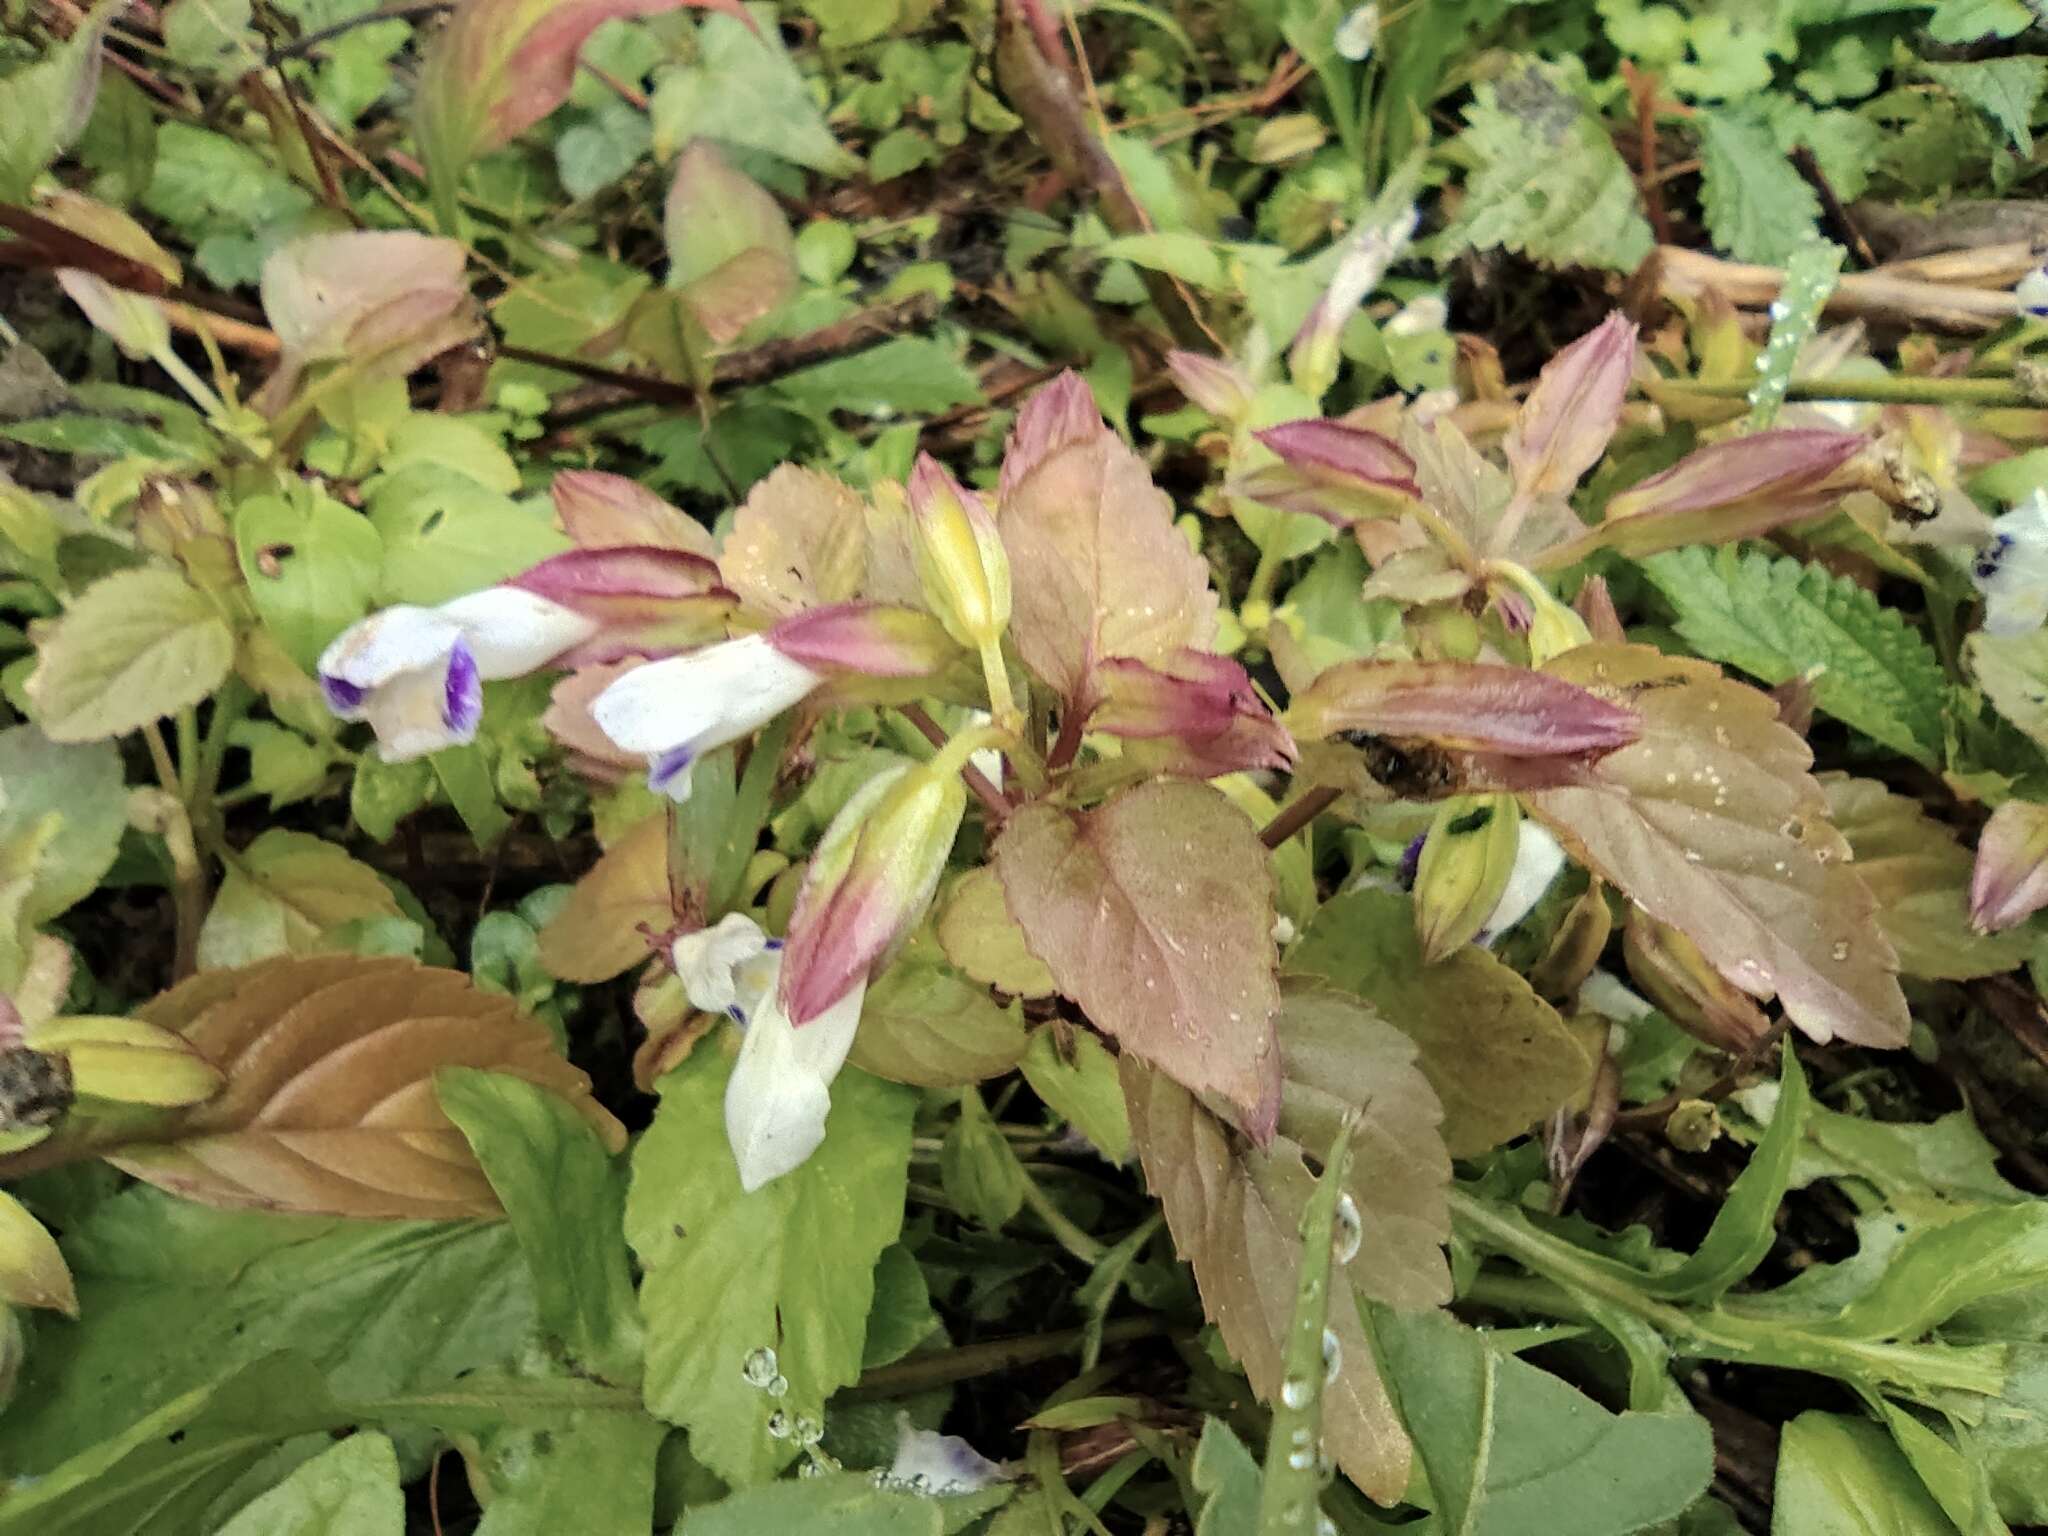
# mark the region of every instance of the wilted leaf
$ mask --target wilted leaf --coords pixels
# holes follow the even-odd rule
[[[174,572],[150,567],[118,572],[94,584],[69,606],[51,634],[38,645],[38,666],[26,686],[38,723],[53,742],[87,741],[121,735],[206,698],[225,680],[234,655],[234,635],[216,604]]]
[[[738,1487],[766,1480],[797,1454],[795,1442],[767,1433],[771,1413],[819,1421],[830,1394],[859,1376],[876,1260],[900,1233],[915,1095],[851,1069],[835,1080],[824,1142],[802,1166],[750,1193],[742,1192],[720,1109],[731,1067],[723,1052],[706,1046],[661,1080],[662,1105],[635,1150],[625,1229],[645,1271],[640,1300],[648,1331],[645,1396],[650,1410],[689,1429],[693,1454]],[[770,1349],[788,1390],[779,1398],[750,1383],[741,1367],[755,1349]]]
[[[1059,440],[1012,483],[1007,473],[998,511],[999,526],[1013,572],[1012,636],[1024,662],[1071,703],[1086,700],[1094,667],[1113,655],[1157,663],[1182,648],[1207,649],[1214,635],[1216,604],[1204,563],[1174,527],[1171,502],[1154,486],[1142,459],[1104,426],[1088,404],[1085,433]],[[1029,452],[1022,417],[1008,453]]]
[[[499,1206],[464,1139],[437,1106],[432,1073],[445,1066],[473,1066],[521,1077],[568,1099],[615,1149],[623,1144],[624,1130],[591,1098],[588,1077],[557,1055],[548,1032],[504,997],[479,991],[461,973],[423,968],[405,960],[323,956],[202,974],[140,1007],[137,1017],[179,1031],[228,1076],[228,1088],[208,1103],[157,1123],[150,1143],[128,1143],[107,1154],[118,1166],[168,1190],[210,1203],[370,1217],[495,1215]]]
[[[807,609],[846,601],[860,592],[866,567],[866,521],[861,500],[850,488],[831,476],[786,464],[758,483],[736,513],[720,559],[723,580],[751,608],[771,617],[783,617]]]
[[[1948,829],[1926,814],[1916,801],[1890,792],[1876,781],[1829,773],[1821,777],[1831,819],[1851,847],[1856,873],[1876,901],[1879,926],[1896,951],[1902,974],[1934,979],[1959,980],[2002,973],[2024,963],[2036,936],[2025,927],[1996,935],[1980,933],[1971,924],[1969,894],[1974,859]]]
[[[1279,1063],[1271,1025],[1279,997],[1273,974],[1273,887],[1266,852],[1250,822],[1223,795],[1204,785],[1156,780],[1078,816],[1035,804],[1008,820],[996,848],[995,864],[1010,910],[1062,992],[1080,1005],[1098,1027],[1193,1091],[1221,1095],[1256,1141],[1271,1135],[1279,1105]]]
[[[924,943],[916,944],[869,985],[849,1062],[887,1080],[931,1088],[961,1087],[1005,1073],[1016,1066],[1026,1047],[1025,1027],[1016,1006],[999,1007],[985,988],[964,978]]]
[[[1126,1055],[1121,1066],[1134,1136],[1151,1188],[1162,1204],[1177,1249],[1195,1270],[1205,1309],[1263,1399],[1280,1392],[1285,1336],[1294,1311],[1300,1255],[1298,1224],[1314,1183],[1302,1156],[1304,1144],[1327,1131],[1326,1147],[1344,1113],[1367,1110],[1347,1190],[1368,1230],[1357,1261],[1332,1269],[1327,1323],[1339,1342],[1342,1368],[1323,1393],[1324,1444],[1348,1476],[1380,1502],[1393,1502],[1406,1484],[1411,1447],[1375,1366],[1374,1351],[1359,1322],[1359,1293],[1383,1284],[1411,1305],[1429,1305],[1448,1296],[1448,1270],[1439,1246],[1448,1232],[1448,1160],[1433,1130],[1434,1097],[1415,1069],[1411,1046],[1354,999],[1315,989],[1290,993],[1279,1023],[1288,1074],[1279,1134],[1268,1151],[1248,1147],[1177,1084]],[[1397,1245],[1365,1268],[1365,1255],[1380,1242]]]
[[[415,132],[428,165],[443,234],[456,234],[456,192],[467,164],[485,151],[505,144],[549,113],[570,94],[578,54],[590,33],[609,19],[653,14],[690,4],[745,14],[736,0],[517,0],[464,0],[426,49],[415,91]]]
[[[1002,885],[994,870],[985,866],[969,871],[953,885],[936,917],[936,936],[949,961],[972,979],[1012,996],[1034,999],[1049,996],[1056,990],[1051,974],[1029,950],[1022,932],[1005,903]]]
[[[92,892],[115,859],[126,823],[122,765],[119,752],[112,744],[62,745],[53,742],[33,725],[21,725],[0,732],[0,847],[6,847],[35,827],[46,814],[61,818],[35,864],[33,882],[20,913],[30,925],[46,922]]]
[[[1770,697],[1724,678],[1709,664],[1662,656],[1646,647],[1593,645],[1566,652],[1546,670],[1632,706],[1643,719],[1642,739],[1593,765],[1582,787],[1542,790],[1525,796],[1525,808],[1552,828],[1573,856],[1656,917],[1687,934],[1725,978],[1755,996],[1776,995],[1795,1024],[1818,1041],[1839,1037],[1875,1047],[1903,1045],[1909,1024],[1894,952],[1876,923],[1875,902],[1847,858],[1847,844],[1827,822],[1827,801],[1808,771],[1813,757],[1803,741],[1780,723]]]
[[[732,166],[716,147],[701,139],[690,144],[678,159],[664,211],[664,233],[671,264],[669,285],[681,293],[712,342],[721,345],[735,339],[749,324],[777,310],[796,288],[795,243],[786,217],[765,188]]]
[[[576,883],[563,906],[539,933],[541,959],[552,973],[565,981],[594,982],[610,979],[646,959],[651,949],[642,924],[659,935],[673,924],[667,861],[667,821],[664,814],[649,817],[621,836]]]
[[[1388,892],[1359,889],[1326,902],[1287,957],[1288,973],[1318,977],[1364,998],[1378,1014],[1417,1044],[1421,1070],[1443,1105],[1443,1138],[1454,1156],[1475,1156],[1509,1140],[1584,1090],[1592,1068],[1575,1036],[1520,975],[1482,948],[1467,945],[1433,966],[1422,959],[1410,900]]]
[[[358,919],[405,917],[396,899],[375,873],[337,846],[310,834],[272,827],[232,858],[199,935],[198,960],[203,969],[239,966],[284,955],[310,954],[345,947],[331,939],[332,930]]]

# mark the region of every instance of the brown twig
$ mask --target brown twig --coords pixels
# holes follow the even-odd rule
[[[1669,244],[1673,238],[1669,215],[1664,205],[1657,164],[1656,107],[1657,76],[1638,69],[1631,61],[1623,59],[1621,67],[1636,113],[1639,188],[1645,211],[1659,245]]]
[[[1320,785],[1309,789],[1281,809],[1261,832],[1261,842],[1269,849],[1278,848],[1339,798],[1341,791],[1334,786]]]
[[[1859,265],[1869,268],[1879,264],[1875,253],[1845,205],[1835,191],[1809,147],[1801,144],[1791,152],[1792,162],[1820,198],[1828,221],[1839,239],[1848,247]]]
[[[1015,810],[1008,797],[970,762],[961,767],[962,780],[981,802],[994,822],[999,823]],[[899,706],[899,710],[921,734],[937,748],[943,749],[949,741],[946,733],[920,704],[912,702]]]

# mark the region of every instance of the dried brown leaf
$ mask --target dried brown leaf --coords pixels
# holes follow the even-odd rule
[[[608,980],[646,959],[650,949],[642,925],[658,933],[668,930],[673,920],[667,861],[667,819],[658,813],[626,831],[577,882],[565,904],[539,933],[541,961],[562,980],[588,983]]]
[[[199,977],[137,1009],[137,1017],[181,1033],[226,1074],[227,1086],[215,1099],[153,1125],[150,1141],[124,1145],[107,1154],[117,1166],[165,1189],[209,1203],[372,1218],[455,1218],[496,1214],[497,1203],[462,1134],[443,1116],[433,1091],[433,1073],[442,1066],[465,1065],[516,1075],[567,1098],[616,1149],[624,1144],[624,1130],[591,1096],[588,1078],[556,1053],[547,1031],[502,996],[477,991],[461,973],[423,968],[408,960],[336,956],[282,959]]]

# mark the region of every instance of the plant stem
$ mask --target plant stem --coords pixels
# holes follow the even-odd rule
[[[1080,1228],[1057,1207],[1027,1172],[1022,1185],[1024,1204],[1033,1212],[1068,1253],[1091,1268],[1100,1263],[1108,1250],[1105,1246]]]
[[[1277,848],[1312,821],[1339,798],[1341,791],[1333,786],[1322,785],[1310,788],[1280,810],[1261,832],[1261,842],[1269,849]]]
[[[901,1397],[1059,1357],[1080,1349],[1089,1330],[1075,1329],[996,1340],[918,1356],[863,1373],[858,1382],[840,1395],[855,1400]],[[1152,1316],[1109,1323],[1100,1334],[1105,1345],[1125,1343],[1170,1334],[1174,1328],[1164,1317]]]
[[[2043,403],[2013,379],[1984,377],[1940,378],[1887,377],[1793,380],[1785,397],[1793,401],[1858,401],[1885,403],[1996,407],[2038,407]],[[1753,385],[1752,379],[1724,380],[1673,379],[1662,382],[1657,388],[1698,397],[1744,401]]]
[[[999,824],[1014,808],[1002,791],[969,762],[960,768],[963,781],[982,803],[992,819]],[[899,706],[899,712],[915,726],[943,754],[950,739],[922,705],[913,702]]]

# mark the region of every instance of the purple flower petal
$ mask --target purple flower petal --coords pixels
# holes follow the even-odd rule
[[[687,797],[688,777],[696,752],[695,746],[686,744],[652,755],[649,760],[648,781],[651,790],[680,800]],[[676,794],[677,789],[683,790],[683,794]]]
[[[1418,877],[1420,855],[1426,840],[1426,834],[1419,834],[1407,846],[1397,867],[1396,877],[1402,888],[1412,890]]]
[[[458,743],[473,741],[480,722],[482,707],[481,681],[475,658],[466,640],[458,639],[449,653],[445,684],[443,717]]]
[[[342,718],[356,718],[370,690],[351,683],[338,676],[323,672],[318,677],[327,704],[331,712]]]

